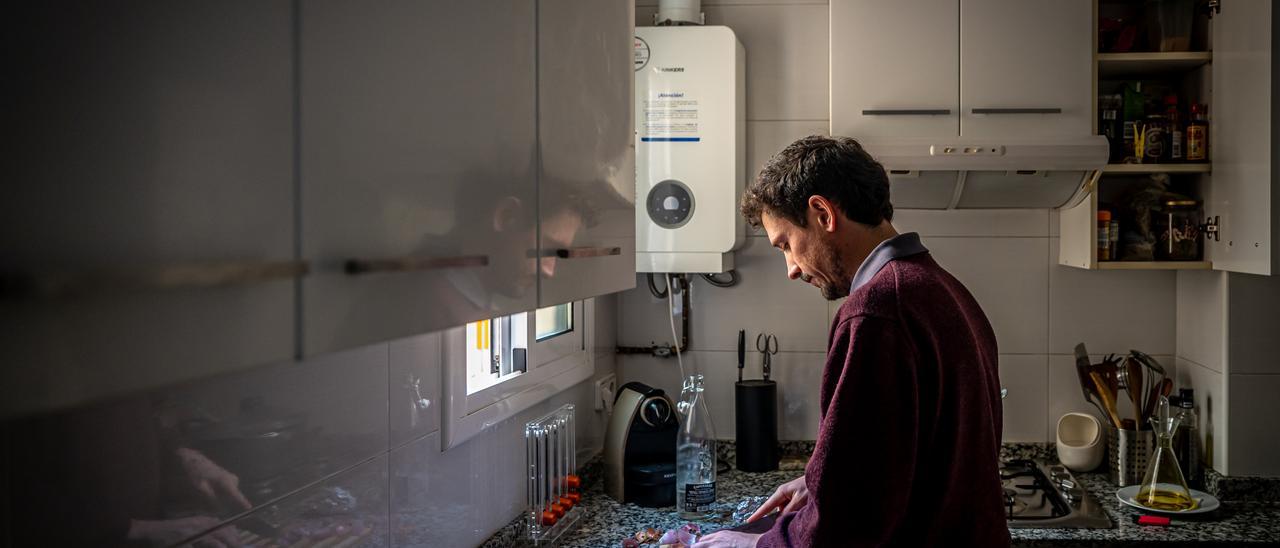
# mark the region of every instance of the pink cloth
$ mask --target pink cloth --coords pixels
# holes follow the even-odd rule
[[[1011,541],[1004,517],[998,467],[1002,422],[996,339],[987,318],[967,289],[934,261],[928,252],[889,261],[870,281],[853,292],[834,317],[820,393],[821,422],[815,451],[805,471],[810,500],[798,511],[783,517],[759,539],[758,547],[951,546],[1007,547]]]

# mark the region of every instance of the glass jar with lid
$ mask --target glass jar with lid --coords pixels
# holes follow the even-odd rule
[[[1197,261],[1202,259],[1202,240],[1200,232],[1201,203],[1195,199],[1178,198],[1164,200],[1153,217],[1155,232],[1158,239],[1155,251],[1155,260],[1178,261]]]

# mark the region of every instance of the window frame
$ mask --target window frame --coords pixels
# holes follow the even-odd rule
[[[444,403],[441,407],[442,451],[455,447],[490,427],[594,375],[594,361],[590,349],[593,345],[594,299],[574,301],[573,312],[574,330],[542,341],[535,341],[536,314],[530,310],[527,325],[529,346],[526,370],[469,395],[467,384],[467,325],[445,330],[442,334]]]

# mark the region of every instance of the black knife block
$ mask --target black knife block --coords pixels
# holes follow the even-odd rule
[[[748,380],[736,382],[735,388],[736,437],[737,469],[747,472],[764,472],[776,470],[779,462],[777,436],[777,383],[770,380]]]

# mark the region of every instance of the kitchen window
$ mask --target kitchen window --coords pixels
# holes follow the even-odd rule
[[[568,303],[516,314],[478,321],[444,332],[445,395],[443,444],[446,449],[464,441],[482,430],[591,376],[594,369],[590,357],[587,328],[594,303],[589,300]]]
[[[557,337],[571,335],[573,331],[574,302],[540,309],[532,313],[520,313],[471,323],[466,326],[467,370],[467,393],[473,394],[527,372],[529,365],[530,317],[535,321],[532,330],[534,343],[541,343]],[[554,355],[556,349],[547,344],[546,349]]]

